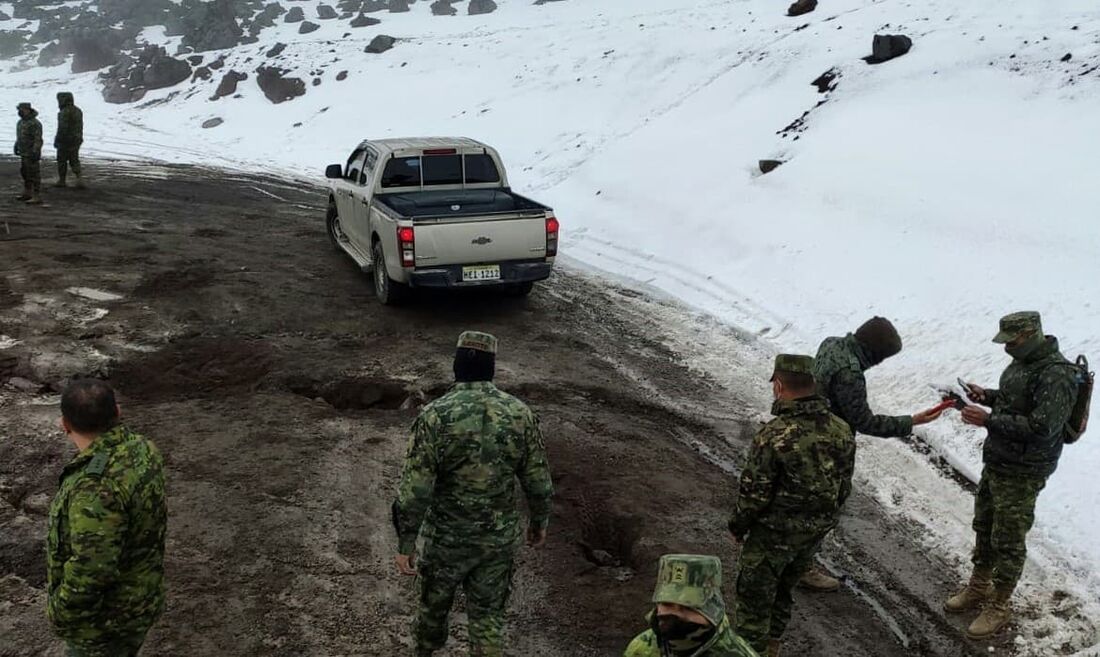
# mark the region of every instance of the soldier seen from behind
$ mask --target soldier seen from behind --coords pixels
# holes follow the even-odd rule
[[[148,631],[163,611],[165,598],[163,570],[167,516],[162,456],[152,442],[122,426],[113,389],[99,380],[76,380],[65,389],[61,397],[62,428],[79,452],[62,471],[59,489],[50,507],[47,543],[47,615],[56,634],[66,643],[69,657],[132,657],[137,655]]]
[[[848,425],[830,411],[826,400],[818,395],[813,374],[815,361],[809,356],[784,354],[777,356],[771,380],[775,399],[772,410],[775,417],[758,431],[741,474],[739,498],[728,525],[735,544],[742,545],[737,584],[736,631],[758,652],[773,657],[779,656],[781,639],[790,619],[793,603],[792,590],[811,563],[823,537],[836,526],[841,507],[850,493],[855,460],[855,439]]]
[[[414,634],[416,657],[427,657],[444,646],[448,635],[448,618],[457,589],[465,591],[470,653],[471,657],[500,657],[503,653],[504,614],[511,587],[516,550],[523,537],[522,517],[516,506],[516,479],[523,488],[530,514],[526,535],[529,546],[541,547],[546,539],[553,490],[545,447],[535,414],[522,402],[493,385],[498,340],[489,334],[467,331],[460,336],[454,361],[455,384],[446,395],[426,406],[416,419],[393,510],[393,520],[398,536],[397,568],[401,574],[419,576],[420,596]],[[423,526],[424,548],[416,559],[416,542]]]
[[[715,556],[674,554],[662,556],[659,563],[657,582],[652,600],[655,606],[647,618],[651,627],[636,637],[625,650],[624,657],[758,657],[758,653],[744,640],[735,634],[726,613],[721,591],[721,561]]]
[[[34,205],[41,205],[41,157],[43,142],[43,136],[42,125],[37,118],[38,112],[34,110],[31,104],[25,102],[18,104],[17,109],[19,119],[16,132],[17,137],[13,153],[21,159],[21,174],[24,186],[23,193],[16,199]]]
[[[1026,535],[1032,526],[1037,498],[1058,464],[1078,393],[1077,369],[1060,352],[1057,338],[1044,335],[1039,312],[1018,312],[1003,317],[994,342],[1002,344],[1012,360],[1000,378],[997,390],[968,384],[970,401],[990,408],[989,412],[978,406],[968,406],[961,411],[964,422],[988,430],[983,450],[983,467],[974,511],[975,546],[972,555],[973,573],[967,586],[944,604],[948,612],[964,612],[984,605],[984,609],[968,628],[967,635],[974,640],[988,638],[1004,627],[1011,618],[1010,600],[1026,560]]]
[[[54,187],[67,187],[67,174],[70,167],[76,178],[75,186],[79,189],[84,187],[81,171],[79,153],[83,140],[83,114],[79,107],[75,106],[73,94],[68,92],[58,92],[57,97],[59,109],[57,124],[57,131],[54,141],[54,147],[57,151],[57,159],[58,179]]]
[[[889,320],[876,316],[861,325],[855,332],[843,337],[829,337],[822,342],[815,358],[814,376],[817,381],[819,393],[826,398],[832,411],[849,425],[852,432],[879,437],[905,437],[911,434],[914,426],[925,424],[937,419],[943,411],[925,411],[912,415],[892,416],[875,414],[869,406],[865,372],[900,352],[902,348],[902,341],[896,329]],[[811,590],[833,591],[839,588],[839,581],[811,566],[800,580],[800,585]]]

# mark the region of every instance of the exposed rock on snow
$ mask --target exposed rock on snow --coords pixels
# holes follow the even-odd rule
[[[438,16],[453,16],[457,14],[457,9],[453,7],[449,0],[437,0],[430,5],[432,14]]]
[[[305,17],[303,9],[300,7],[292,7],[284,17],[284,23],[296,23],[304,21]]]
[[[904,35],[875,35],[873,42],[873,51],[871,56],[864,58],[866,62],[872,64],[882,63],[901,56],[909,52],[912,46],[912,40],[908,37]]]
[[[202,122],[202,128],[207,129],[213,128],[222,125],[225,121],[219,117],[215,117]]]
[[[287,44],[281,42],[277,42],[265,53],[265,57],[270,58],[277,57],[284,51],[287,46]]]
[[[470,0],[468,7],[468,11],[469,15],[478,15],[487,14],[495,11],[498,7],[497,3],[493,0]]]
[[[762,174],[766,174],[774,170],[784,163],[782,160],[766,159],[762,159],[757,163]]]
[[[393,48],[396,41],[394,37],[386,35],[377,35],[368,45],[363,52],[377,54],[385,52]]]
[[[56,42],[46,45],[39,53],[37,60],[38,65],[42,67],[51,67],[63,64],[66,60],[66,54],[60,43]]]
[[[402,13],[410,11],[408,0],[390,0],[388,6],[389,11],[392,13]]]
[[[247,80],[248,74],[233,70],[229,70],[223,77],[218,86],[211,100],[216,100],[236,93],[239,82]]]
[[[840,76],[840,71],[835,67],[829,69],[814,80],[811,84],[817,87],[819,93],[824,93],[835,90],[837,84],[837,80]]]
[[[311,33],[321,28],[318,24],[308,21],[303,21],[300,25],[298,30],[299,34],[306,34]]]
[[[342,81],[346,80],[348,76],[348,72],[347,70],[343,70],[338,73],[335,79],[338,81]]]
[[[819,0],[798,0],[788,7],[788,16],[800,16],[812,12],[817,6]]]
[[[371,26],[382,23],[379,19],[367,16],[364,14],[360,14],[350,21],[351,27],[356,28]]]
[[[331,6],[322,4],[317,7],[317,14],[319,19],[325,20],[329,20],[338,18],[338,15],[335,9]]]
[[[267,66],[261,66],[256,70],[257,76],[257,83],[267,98],[273,103],[277,104],[294,99],[305,94],[306,90],[304,81],[299,78],[292,78],[284,77],[286,70]]]

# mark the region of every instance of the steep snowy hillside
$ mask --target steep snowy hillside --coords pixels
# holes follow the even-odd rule
[[[870,374],[873,401],[882,412],[911,413],[938,401],[928,385],[964,378],[992,386],[1008,358],[990,341],[1001,315],[1019,309],[1038,309],[1068,355],[1085,353],[1100,365],[1100,229],[1095,222],[1100,201],[1100,12],[1094,0],[949,1],[823,0],[813,13],[790,19],[783,5],[764,0],[571,0],[534,5],[528,0],[501,0],[493,13],[469,16],[466,2],[456,2],[457,16],[435,16],[425,0],[404,13],[368,12],[376,3],[334,3],[347,18],[321,18],[323,1],[283,2],[317,27],[310,32],[278,13],[268,27],[242,29],[232,49],[189,52],[213,43],[201,29],[144,25],[132,40],[166,47],[118,67],[106,82],[94,71],[71,74],[71,60],[58,45],[42,67],[35,66],[48,42],[30,43],[40,21],[16,17],[14,4],[0,2],[0,30],[24,30],[28,43],[1,65],[0,106],[35,101],[51,135],[54,92],[72,90],[85,111],[88,154],[196,162],[314,177],[364,137],[462,133],[499,147],[516,186],[554,205],[564,225],[564,255],[681,299],[777,349],[813,350],[824,336],[844,334],[875,313],[894,319],[905,337],[905,351]],[[1100,654],[1100,532],[1091,514],[1100,494],[1100,435],[1089,435],[1068,449],[1040,501],[1017,641],[1020,654]],[[973,480],[979,475],[981,438],[952,412],[920,433],[929,456],[894,441],[864,440],[858,477],[887,506],[927,527],[928,546],[965,572],[972,499],[932,463],[940,459]],[[720,377],[754,378],[764,372],[764,362],[730,364],[698,335],[668,337],[700,349],[699,365]],[[878,65],[865,64],[874,34],[906,34],[915,44],[907,55]],[[186,62],[186,81],[150,91],[131,72],[169,82],[185,72],[173,61]],[[233,3],[250,27],[264,11],[260,3]],[[780,168],[761,176],[760,159],[784,160]],[[214,98],[231,71],[236,89]],[[831,69],[836,79],[810,84]]]

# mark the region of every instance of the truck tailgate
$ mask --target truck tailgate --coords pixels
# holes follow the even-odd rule
[[[546,257],[546,220],[544,215],[525,214],[500,217],[432,218],[415,220],[415,251],[417,267],[426,267],[463,264],[486,264]]]

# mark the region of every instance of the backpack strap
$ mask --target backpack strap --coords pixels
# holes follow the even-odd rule
[[[88,475],[95,478],[100,478],[104,473],[110,457],[109,452],[100,452],[95,454],[84,469],[83,472]]]

